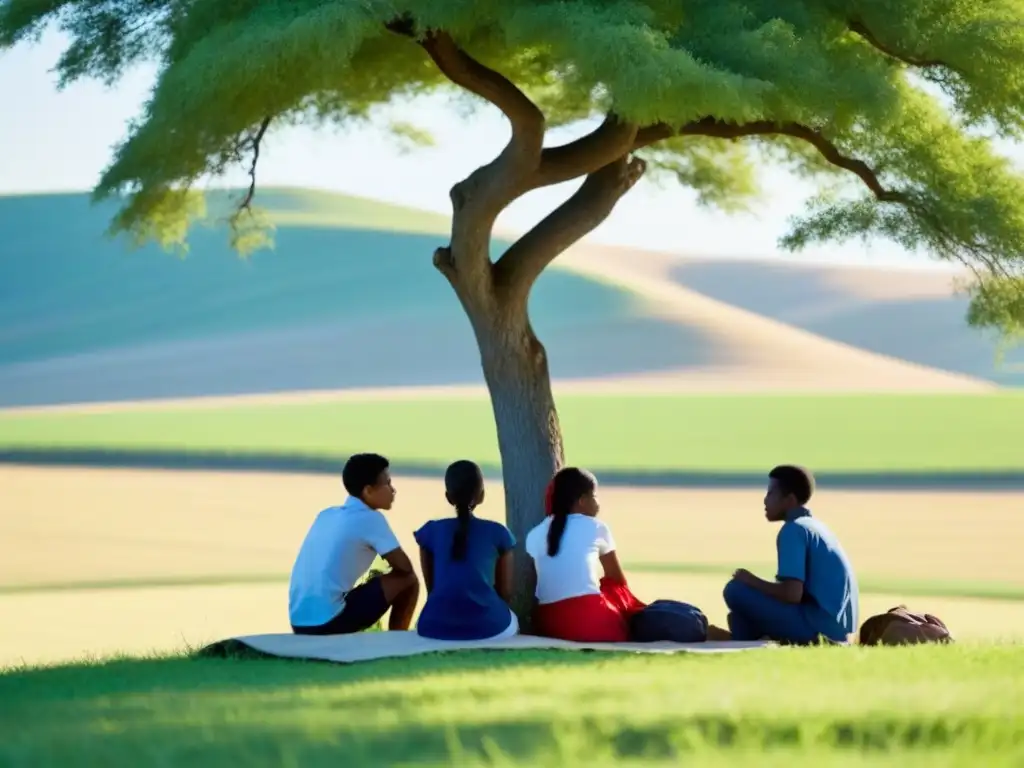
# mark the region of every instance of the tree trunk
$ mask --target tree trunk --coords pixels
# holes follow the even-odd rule
[[[472,318],[481,355],[482,366],[490,395],[497,429],[506,504],[506,521],[516,540],[513,606],[524,630],[528,628],[534,593],[534,574],[532,562],[525,551],[525,535],[544,518],[543,502],[546,486],[563,461],[562,437],[552,391],[545,349],[532,330],[525,306],[499,307],[492,306],[489,316]]]

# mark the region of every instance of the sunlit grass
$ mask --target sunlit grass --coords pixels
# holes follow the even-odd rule
[[[927,759],[930,765],[1008,765],[1024,757],[1024,646],[963,646],[898,649],[775,649],[718,656],[639,656],[549,652],[452,654],[347,666],[316,663],[169,658],[16,670],[0,675],[0,765],[73,765],[274,765],[331,766],[430,765],[611,765],[742,764],[755,755],[759,766],[795,760],[807,765],[910,765]]]

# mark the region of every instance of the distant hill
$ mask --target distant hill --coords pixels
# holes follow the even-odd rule
[[[303,190],[265,189],[258,199],[278,223],[275,250],[258,252],[245,261],[229,250],[224,231],[199,226],[190,237],[190,252],[183,260],[152,246],[135,252],[103,236],[114,209],[90,205],[86,194],[0,196],[0,406],[331,388],[482,382],[478,356],[470,328],[449,286],[431,265],[432,250],[443,242],[446,217],[358,198]],[[657,318],[632,294],[572,273],[550,269],[540,280],[530,304],[536,327],[551,352],[553,375],[563,378],[603,377],[701,364],[692,330]]]
[[[845,344],[927,366],[986,379],[1004,386],[1024,386],[1024,348],[1011,348],[1001,362],[998,357],[996,337],[966,325],[968,298],[956,292],[955,275],[945,271],[865,266],[839,266],[745,260],[680,259],[668,271],[671,279],[699,293]]]
[[[276,248],[242,259],[230,250],[224,228],[196,227],[185,259],[151,247],[135,251],[104,236],[113,207],[91,206],[85,194],[0,196],[0,407],[315,390],[482,383],[479,358],[469,324],[449,286],[431,265],[432,252],[446,237],[448,217],[356,197],[297,189],[264,189],[258,199],[277,223]],[[638,381],[682,389],[979,389],[991,382],[1014,386],[1024,383],[1024,354],[1012,353],[1005,368],[995,366],[995,343],[964,324],[964,299],[952,295],[948,277],[928,273],[687,258],[582,245],[545,272],[530,299],[534,325],[549,351],[555,379]],[[227,198],[214,193],[210,208],[224,207]]]

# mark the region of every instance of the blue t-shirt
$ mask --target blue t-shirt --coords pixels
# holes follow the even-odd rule
[[[816,629],[831,639],[840,640],[855,631],[859,618],[859,587],[849,559],[833,533],[824,523],[812,517],[808,510],[801,509],[790,514],[777,535],[778,565],[777,579],[795,579],[803,582],[809,618]]]
[[[458,527],[458,519],[453,517],[428,522],[415,532],[415,538],[420,547],[433,554],[433,572],[432,587],[417,623],[417,632],[423,636],[443,640],[464,640],[485,639],[499,634],[509,627],[511,619],[510,608],[497,593],[494,586],[496,566],[499,556],[515,547],[515,538],[506,527],[496,522],[471,517],[464,560],[453,561],[451,557],[452,542]]]

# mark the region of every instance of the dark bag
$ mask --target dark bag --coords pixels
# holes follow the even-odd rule
[[[630,639],[635,642],[651,642],[668,641],[680,643],[695,643],[707,641],[708,619],[699,608],[689,604],[672,600],[656,600],[630,618]]]
[[[859,644],[868,646],[887,645],[902,645],[928,643],[953,643],[953,638],[948,628],[942,620],[930,614],[920,614],[909,611],[906,606],[901,605],[891,609],[885,613],[873,616],[864,621],[859,632]]]

